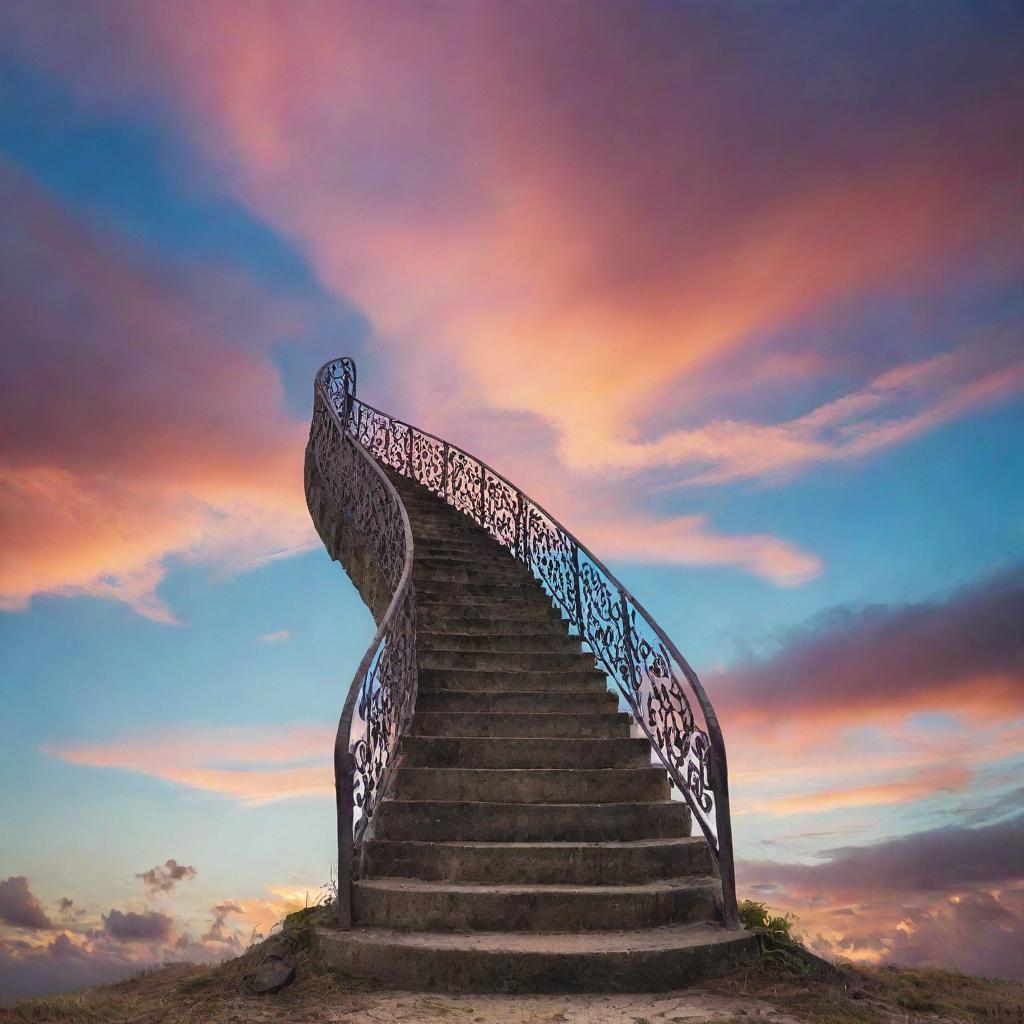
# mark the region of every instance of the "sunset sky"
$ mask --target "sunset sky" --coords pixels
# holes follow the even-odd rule
[[[499,2],[261,3],[254,0],[7,2],[0,16],[0,1000],[119,976],[143,963],[229,956],[328,880],[335,851],[330,751],[341,700],[374,628],[352,585],[321,548],[304,507],[302,464],[314,369],[334,354],[357,359],[362,398],[466,447],[519,483],[609,563],[695,665],[722,719],[730,757],[740,892],[793,912],[814,950],[872,961],[935,962],[973,972],[1024,978],[1024,173],[1024,10],[1018,2]]]

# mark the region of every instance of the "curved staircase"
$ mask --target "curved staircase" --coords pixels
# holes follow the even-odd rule
[[[343,506],[355,499],[330,486],[331,463],[318,459],[313,439],[307,461],[307,489],[312,515],[330,551],[346,565],[384,630],[367,655],[348,702],[368,724],[361,740],[344,716],[339,735],[339,876],[351,860],[351,891],[339,880],[340,927],[318,929],[318,953],[329,966],[397,988],[457,991],[631,991],[672,989],[713,973],[750,948],[751,935],[724,927],[734,892],[724,891],[716,856],[705,835],[691,835],[692,814],[686,799],[672,799],[666,766],[652,763],[652,742],[608,687],[608,677],[523,560],[464,512],[442,498],[344,431],[342,441],[373,462],[374,484],[399,509],[406,537],[401,580],[374,556],[373,545],[351,524],[370,521]],[[332,409],[340,427],[352,414],[354,367],[339,410]],[[351,843],[352,779],[362,813]],[[411,624],[386,634],[388,615],[397,623],[408,605]],[[316,399],[326,405],[331,395],[320,373]],[[391,650],[392,689],[380,667]],[[375,708],[382,707],[383,727],[375,725]]]

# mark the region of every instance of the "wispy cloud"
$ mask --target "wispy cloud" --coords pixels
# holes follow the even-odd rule
[[[261,642],[271,644],[281,642],[290,639],[292,635],[291,630],[284,629],[274,631],[259,635],[257,639]]]
[[[761,838],[790,816],[794,826],[808,832],[833,829],[858,808],[872,809],[867,819],[879,828],[940,813],[965,819],[961,805],[972,804],[1019,773],[1024,740],[1024,640],[1019,627],[1024,609],[1024,580],[1019,569],[982,580],[936,600],[914,604],[837,609],[780,638],[778,649],[762,658],[742,661],[718,673],[705,673],[704,682],[720,716],[729,750],[732,808],[744,836]]]
[[[715,530],[704,514],[659,519],[639,512],[616,519],[582,517],[581,535],[595,551],[610,559],[668,565],[734,567],[766,579],[780,586],[796,586],[818,577],[824,564],[817,556],[770,534],[726,534]]]
[[[894,805],[912,803],[928,799],[939,793],[950,793],[964,790],[974,778],[973,773],[964,766],[954,764],[946,766],[940,764],[915,773],[912,777],[858,786],[842,786],[824,789],[815,789],[797,794],[775,797],[753,802],[751,809],[778,815],[784,815],[843,810],[857,807]]]
[[[62,745],[49,747],[44,751],[71,764],[136,772],[187,788],[254,804],[299,797],[328,795],[333,792],[333,777],[329,762],[335,736],[331,728],[309,725],[285,725],[277,727],[182,728],[101,744]]]
[[[772,425],[736,420],[716,420],[696,429],[671,432],[649,442],[632,442],[611,438],[574,460],[581,469],[604,472],[611,470],[630,472],[670,466],[681,467],[675,481],[690,484],[719,484],[732,481],[784,477],[822,463],[859,459],[904,442],[957,417],[1008,398],[1024,390],[1024,360],[1012,360],[1003,365],[979,367],[976,349],[965,349],[887,371],[860,389],[821,405],[796,419]]]

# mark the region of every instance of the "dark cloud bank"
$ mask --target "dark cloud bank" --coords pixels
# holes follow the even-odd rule
[[[760,710],[773,716],[805,717],[833,711],[890,710],[962,706],[992,712],[1024,709],[1024,565],[957,591],[946,600],[902,605],[837,609],[792,635],[774,656],[738,664],[713,681],[714,699],[724,712],[742,717]]]

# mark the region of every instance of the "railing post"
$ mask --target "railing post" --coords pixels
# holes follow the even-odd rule
[[[713,742],[710,751],[710,783],[715,799],[715,823],[718,848],[717,852],[723,892],[723,920],[727,929],[736,930],[740,928],[736,888],[736,883],[726,758],[724,747]]]
[[[415,479],[413,472],[413,455],[414,433],[413,429],[411,425],[407,425],[408,435],[408,443],[407,474],[411,479]]]
[[[351,869],[353,853],[353,820],[355,763],[351,752],[342,747],[340,736],[335,746],[335,776],[338,853],[337,904],[339,929],[350,930],[352,926],[351,879]]]
[[[517,558],[523,559],[523,550],[522,545],[524,532],[523,528],[524,508],[524,496],[522,490],[517,490],[516,534],[515,539],[515,554]]]
[[[486,490],[486,470],[483,463],[480,464],[480,491],[479,514],[479,519],[480,525],[486,527],[486,508],[485,504]]]
[[[448,469],[449,447],[448,442],[443,442],[442,455],[442,477],[441,490],[443,499],[447,502],[448,496]]]

